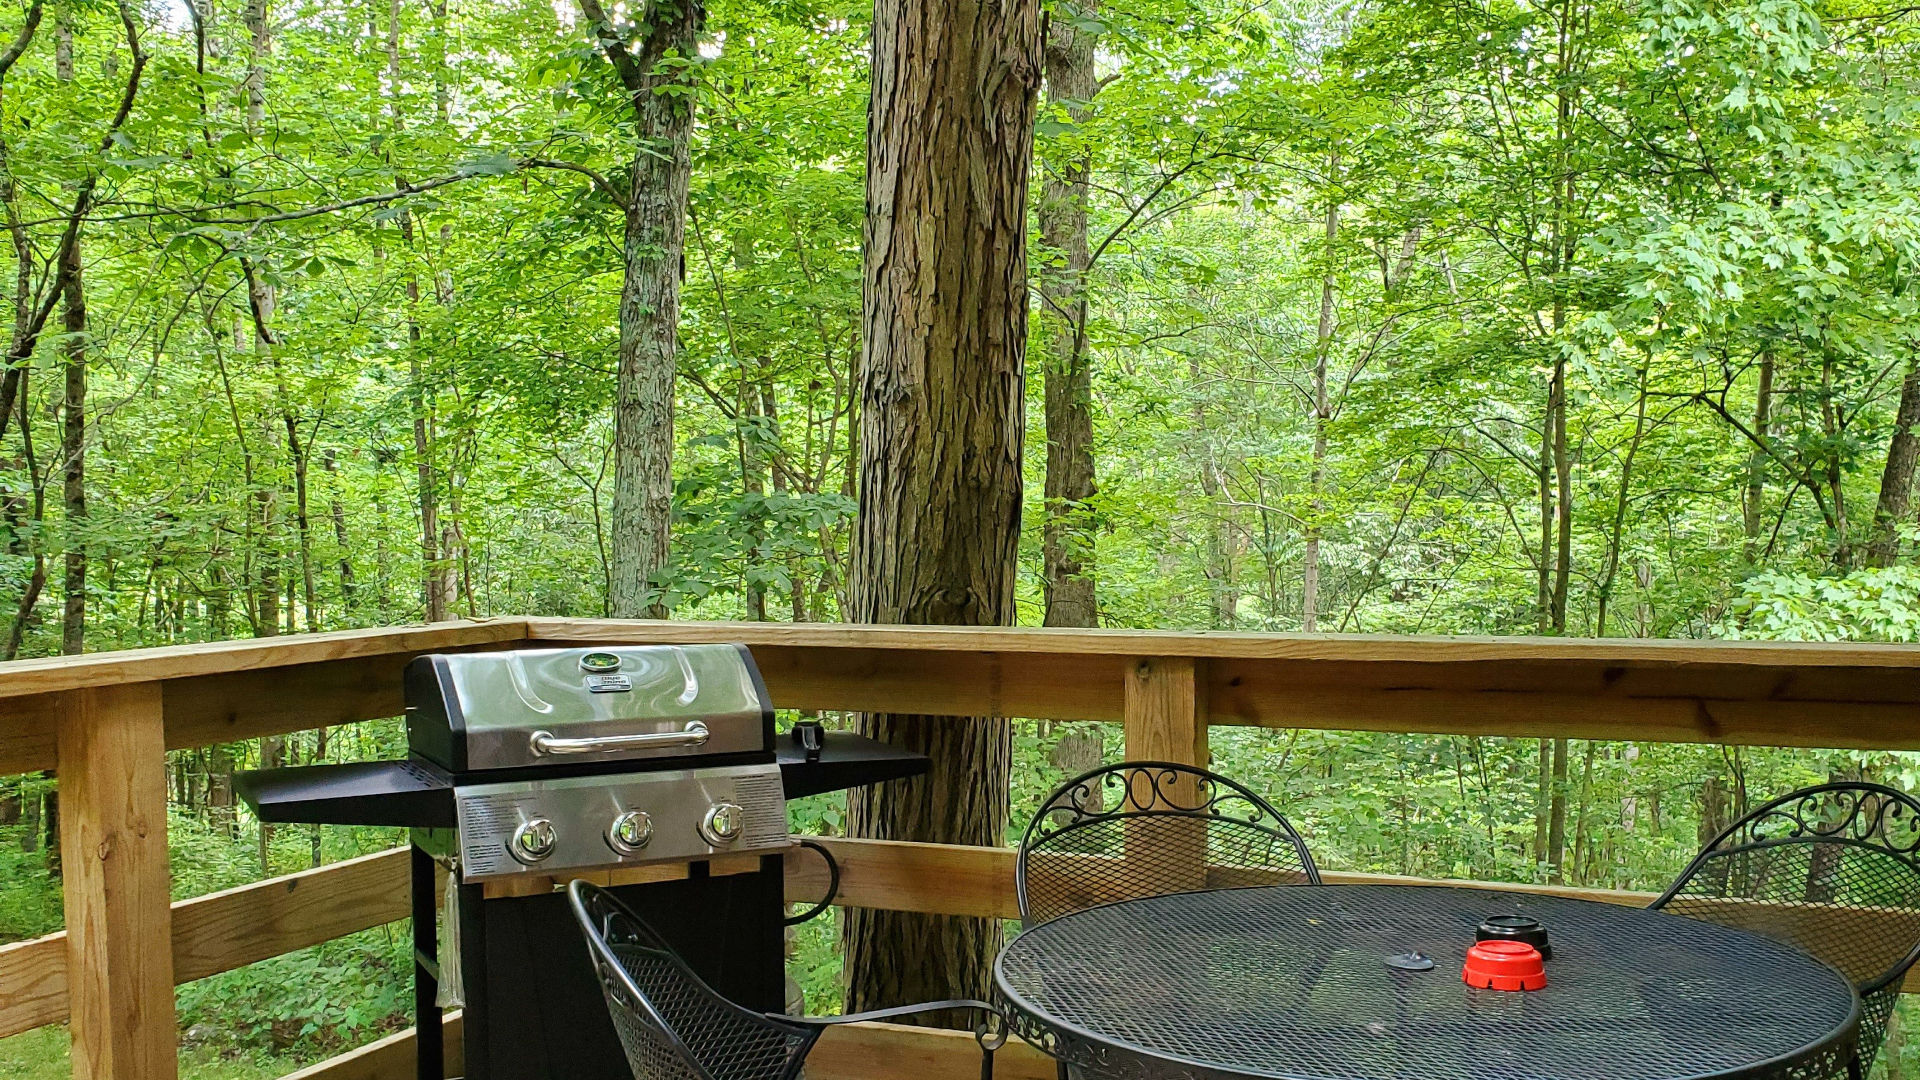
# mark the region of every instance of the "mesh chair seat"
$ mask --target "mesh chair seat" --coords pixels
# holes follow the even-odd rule
[[[1244,786],[1207,770],[1177,763],[1142,761],[1101,767],[1067,781],[1043,803],[1022,840],[1016,866],[1017,896],[1023,924],[1030,927],[1098,904],[1209,889],[1285,884],[1320,884],[1320,875],[1302,838],[1274,807]]]
[[[1790,943],[1847,975],[1861,995],[1863,1008],[1859,1042],[1850,1073],[1863,1076],[1877,1055],[1907,972],[1920,954],[1920,802],[1894,789],[1871,783],[1836,782],[1803,789],[1760,806],[1725,830],[1706,847],[1653,906],[1680,915],[1744,929]]]
[[[952,1000],[831,1017],[795,1017],[757,1012],[732,1002],[707,985],[650,926],[609,891],[578,879],[569,884],[569,902],[586,939],[615,1030],[636,1080],[793,1080],[800,1075],[806,1057],[827,1026],[866,1020],[889,1020],[932,1011],[971,1009],[981,1018],[975,1032],[982,1048],[982,1079],[991,1080],[992,1052],[1005,1041],[1005,1029],[992,1005],[975,1000]]]

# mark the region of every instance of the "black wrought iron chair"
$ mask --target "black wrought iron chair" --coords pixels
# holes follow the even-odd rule
[[[729,1001],[702,981],[653,929],[609,891],[576,879],[568,888],[572,910],[583,931],[616,1030],[636,1080],[792,1080],[800,1075],[805,1059],[826,1027],[858,1021],[885,1020],[943,1010],[973,1010],[977,1018],[974,1032],[982,1050],[981,1080],[992,1079],[993,1052],[1005,1042],[1005,1027],[994,1007],[984,1001],[958,999],[831,1017],[799,1017],[758,1012]]]
[[[1920,956],[1920,802],[1897,790],[1872,783],[1836,782],[1807,788],[1764,804],[1726,829],[1706,847],[1652,907],[1701,920],[1741,928],[1785,941],[1833,966],[1855,983],[1863,1002],[1861,1033],[1850,1075],[1864,1076],[1875,1060],[1907,972]]]
[[[1272,805],[1237,782],[1201,768],[1169,762],[1138,761],[1102,767],[1069,780],[1041,805],[1021,843],[1016,866],[1016,888],[1023,926],[1030,927],[1097,904],[1199,890],[1281,884],[1320,884],[1320,875],[1303,839]]]

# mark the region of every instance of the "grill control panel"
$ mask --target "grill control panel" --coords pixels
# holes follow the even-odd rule
[[[701,859],[725,852],[774,852],[791,845],[779,765],[765,764],[456,786],[455,797],[462,881],[471,882],[527,873]]]

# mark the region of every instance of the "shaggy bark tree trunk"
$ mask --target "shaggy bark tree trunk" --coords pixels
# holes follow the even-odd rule
[[[65,539],[62,633],[62,654],[83,653],[86,605],[87,550],[84,537],[87,515],[85,492],[85,400],[87,388],[88,316],[82,270],[81,240],[78,235],[61,253],[60,267],[64,368],[61,456]],[[55,41],[55,70],[58,81],[69,84],[74,78],[73,55],[74,28],[71,4],[63,4],[57,13]]]
[[[581,8],[595,27],[609,60],[631,96],[637,142],[625,207],[614,446],[614,492],[611,511],[611,613],[616,617],[667,617],[655,579],[668,562],[671,518],[673,434],[679,292],[682,276],[699,33],[706,14],[698,0],[661,0],[650,8],[635,49],[620,39],[598,0],[580,0]]]
[[[1044,335],[1044,404],[1047,445],[1043,550],[1044,625],[1090,627],[1097,625],[1094,525],[1089,501],[1097,491],[1092,443],[1091,363],[1087,334],[1089,302],[1086,292],[1089,263],[1088,214],[1090,155],[1084,150],[1044,183],[1037,213],[1047,264],[1039,274],[1040,320]],[[1074,124],[1084,124],[1091,116],[1089,103],[1100,90],[1095,68],[1095,35],[1064,18],[1051,22],[1045,50],[1045,75],[1049,98],[1062,103]],[[1077,9],[1084,16],[1094,15],[1098,4],[1088,1]]]
[[[850,601],[856,621],[913,624],[1004,625],[1013,622],[1023,434],[1023,373],[1027,322],[1026,199],[1041,48],[1039,4],[1033,0],[877,0],[874,19],[865,237],[863,358],[860,376],[861,463]],[[867,714],[858,721],[861,732],[931,756],[931,774],[851,793],[850,832],[862,837],[999,846],[1007,821],[1011,734],[1008,720]],[[999,922],[850,908],[845,925],[849,1011],[986,992],[1001,936]]]
[[[62,654],[77,654],[84,651],[88,557],[86,541],[87,511],[85,488],[87,365],[88,361],[88,316],[80,263],[80,246],[78,240],[67,250],[64,294],[62,300],[65,362],[62,413],[62,456],[63,500],[65,517],[64,602],[62,626]]]
[[[1920,437],[1915,430],[1920,424],[1920,364],[1910,357],[1902,384],[1894,431],[1890,439],[1878,496],[1872,535],[1866,548],[1865,564],[1872,567],[1892,566],[1900,549],[1898,528],[1908,517],[1917,463],[1920,459]]]

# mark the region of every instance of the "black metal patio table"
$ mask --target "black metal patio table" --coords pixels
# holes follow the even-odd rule
[[[1645,909],[1558,897],[1451,887],[1349,885],[1264,887],[1179,894],[1098,906],[1029,929],[1007,944],[995,964],[997,989],[1014,1031],[1044,1051],[1095,1076],[1140,1080],[1279,1078],[1290,1080],[1672,1080],[1701,1077],[1808,1080],[1846,1077],[1860,1016],[1859,996],[1842,974],[1792,947],[1751,933]],[[1545,990],[1518,992],[1472,989],[1461,980],[1463,957],[1484,917],[1512,912],[1535,918],[1550,931],[1552,952]],[[1431,971],[1389,967],[1388,957],[1415,951],[1433,959]]]

